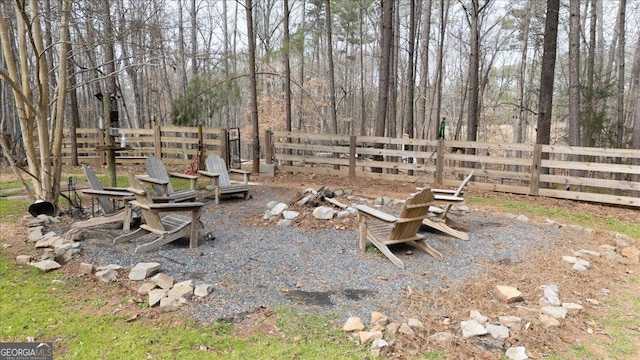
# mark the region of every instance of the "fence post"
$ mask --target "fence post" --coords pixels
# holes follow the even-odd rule
[[[266,129],[264,133],[264,137],[265,143],[264,145],[265,149],[265,162],[268,166],[269,165],[273,164],[272,133],[271,129]]]
[[[354,179],[356,176],[356,141],[357,137],[355,135],[351,135],[350,137],[349,152],[349,178]]]
[[[535,144],[533,149],[533,153],[531,169],[530,188],[530,195],[538,195],[539,191],[540,178],[541,170],[542,148],[542,144]]]
[[[444,138],[439,138],[438,142],[436,154],[436,167],[435,180],[436,186],[442,186],[443,181],[444,157]]]
[[[98,129],[97,134],[97,142],[96,140],[97,145],[96,148],[102,148],[105,144],[105,131],[102,129]],[[101,165],[105,165],[106,164],[105,151],[101,150],[99,152],[100,159],[99,160]]]
[[[203,128],[202,125],[198,125],[198,147],[197,152],[199,157],[198,158],[198,169],[205,169],[205,165],[204,142]]]
[[[155,156],[159,159],[163,158],[162,157],[162,147],[161,134],[161,130],[158,121],[154,116],[152,121],[154,128],[154,146]]]
[[[228,133],[227,129],[222,128],[220,129],[219,138],[219,155],[225,162],[228,169],[230,166],[229,156],[228,139]],[[241,159],[239,159],[240,165],[241,163]],[[240,151],[240,156],[241,154],[241,149]]]

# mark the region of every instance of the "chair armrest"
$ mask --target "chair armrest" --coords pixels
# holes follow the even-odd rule
[[[202,170],[199,170],[198,173],[203,176],[211,178],[215,178],[220,176],[220,174],[216,173],[214,173]]]
[[[185,202],[183,203],[153,203],[148,205],[149,209],[154,212],[163,212],[192,211],[197,210],[203,207],[205,204],[201,202]]]
[[[125,191],[116,191],[102,190],[86,189],[81,190],[82,193],[92,197],[106,197],[111,198],[122,199],[130,197],[133,195],[131,192]]]
[[[128,191],[127,188],[117,187],[103,187],[102,190],[111,191],[122,192],[126,192]]]
[[[393,223],[399,220],[394,216],[366,205],[357,205],[353,207],[358,210],[360,216],[361,213],[385,222]]]
[[[196,184],[198,177],[197,175],[192,175],[180,173],[172,172],[168,172],[169,176],[172,177],[190,180],[190,187],[191,191],[196,189]]]
[[[244,176],[244,184],[248,184],[250,174],[253,172],[248,170],[234,169],[229,169],[229,172],[237,173],[239,174],[243,174]]]
[[[169,181],[153,178],[149,176],[136,176],[136,180],[137,179],[143,182],[149,183],[155,185],[166,185],[170,182]]]

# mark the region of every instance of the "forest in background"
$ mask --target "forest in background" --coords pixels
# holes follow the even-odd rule
[[[640,38],[636,24],[640,23],[640,3],[636,1],[570,0],[410,0],[388,1],[356,0],[60,0],[8,0],[0,3],[0,99],[0,126],[3,154],[10,164],[26,158],[25,169],[36,186],[34,197],[55,199],[62,162],[59,158],[63,127],[95,127],[109,117],[118,128],[151,128],[154,120],[161,124],[239,127],[245,140],[253,143],[253,155],[259,154],[260,135],[265,128],[333,134],[348,134],[435,139],[442,119],[446,122],[445,136],[451,139],[523,143],[564,144],[595,147],[640,148]]]

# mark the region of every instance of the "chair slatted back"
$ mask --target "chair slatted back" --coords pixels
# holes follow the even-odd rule
[[[85,164],[83,164],[83,170],[88,182],[93,190],[105,190],[94,172]],[[115,209],[112,203],[108,198],[98,197],[97,199],[100,206],[105,214],[110,214],[115,212]]]
[[[424,188],[417,193],[413,194],[407,198],[396,223],[393,228],[389,237],[389,240],[397,240],[411,238],[415,237],[421,225],[424,218],[428,216],[428,210],[430,203],[434,201],[434,196],[430,188]]]
[[[155,229],[162,230],[166,230],[158,213],[151,212],[147,206],[153,202],[148,193],[140,181],[137,180],[133,172],[129,172],[129,176],[130,188],[135,191],[131,191],[134,195],[136,201],[141,205],[140,208],[142,212],[144,219],[148,227]]]
[[[226,187],[231,185],[231,182],[226,165],[223,159],[218,156],[219,155],[213,154],[209,154],[205,161],[207,172],[219,174],[219,183],[221,187]]]
[[[146,170],[148,175],[153,178],[164,181],[168,181],[167,189],[169,195],[173,194],[174,190],[171,184],[169,176],[166,168],[162,161],[153,155],[149,155],[146,160],[145,163]],[[158,185],[153,185],[154,193],[159,196],[163,195],[163,190],[162,186]]]

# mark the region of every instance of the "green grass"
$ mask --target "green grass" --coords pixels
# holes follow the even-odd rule
[[[97,309],[108,305],[106,299],[87,300],[75,289],[72,278],[60,282],[58,273],[43,273],[32,267],[18,268],[2,254],[0,258],[0,315],[2,322],[0,329],[0,339],[4,342],[23,342],[32,337],[35,341],[54,342],[55,359],[140,359],[144,358],[163,359],[271,359],[291,358],[318,359],[363,359],[367,354],[369,348],[356,346],[348,341],[333,316],[298,314],[287,308],[279,308],[276,313],[280,320],[279,325],[285,337],[268,337],[256,335],[244,338],[234,336],[232,324],[218,323],[207,326],[173,316],[150,322],[143,318],[133,322],[125,322],[126,315],[112,314],[109,308],[103,309],[104,315],[96,314]]]
[[[16,222],[19,218],[20,214],[28,214],[28,208],[30,204],[28,201],[20,200],[16,200],[8,199],[0,197],[0,222]]]
[[[634,222],[622,221],[614,218],[602,219],[590,214],[575,212],[563,208],[546,206],[537,206],[524,201],[507,200],[473,197],[468,200],[468,203],[497,205],[510,210],[526,214],[531,214],[544,217],[553,218],[561,222],[568,222],[585,227],[595,227],[610,231],[622,233],[634,238],[640,239],[640,222]]]

